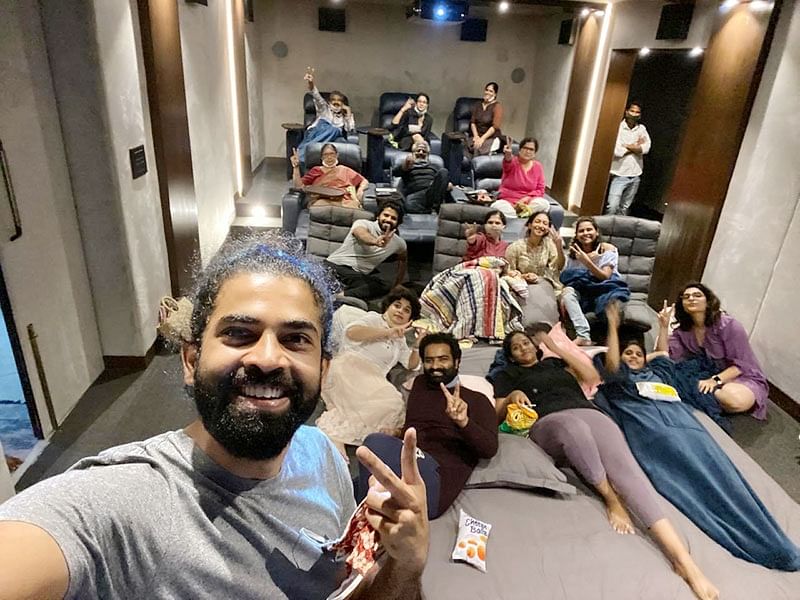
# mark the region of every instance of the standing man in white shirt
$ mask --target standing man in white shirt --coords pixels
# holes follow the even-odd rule
[[[651,139],[644,125],[640,124],[641,108],[639,102],[629,102],[624,118],[620,123],[614,151],[614,155],[610,171],[612,178],[609,189],[606,214],[615,214],[626,215],[635,198],[639,185],[642,172],[643,155],[649,153],[651,146]]]

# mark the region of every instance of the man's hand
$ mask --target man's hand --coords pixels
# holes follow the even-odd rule
[[[299,154],[298,153],[297,148],[293,148],[292,153],[290,157],[290,162],[293,169],[295,168],[299,168],[300,162]]]
[[[308,86],[313,86],[314,84],[314,68],[309,66],[306,70],[304,77],[304,80],[310,85]]]
[[[413,154],[409,154],[405,159],[402,167],[404,171],[407,171],[411,170],[414,164],[415,160],[415,158]]]
[[[371,473],[369,490],[366,499],[366,518],[375,530],[380,534],[381,542],[390,558],[395,562],[395,568],[408,574],[409,578],[419,577],[424,569],[428,554],[429,530],[425,484],[420,475],[416,455],[416,430],[410,427],[405,434],[401,457],[401,477],[397,477],[374,453],[364,446],[357,448],[356,455],[361,462]]]
[[[457,383],[452,394],[443,383],[440,383],[440,387],[444,395],[447,402],[445,410],[446,414],[455,422],[458,427],[462,428],[466,427],[469,421],[468,412],[468,406],[466,402],[460,398],[460,384]]]
[[[394,229],[390,229],[390,230],[383,233],[377,237],[374,245],[381,247],[385,247],[393,237],[395,233]]]
[[[525,281],[530,284],[538,283],[537,282],[539,278],[538,277],[535,273],[524,273],[522,276]]]

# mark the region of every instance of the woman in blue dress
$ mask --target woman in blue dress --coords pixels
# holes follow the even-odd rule
[[[612,302],[607,308],[608,327],[607,350],[604,365],[598,356],[595,360],[605,380],[595,401],[620,425],[633,454],[657,490],[710,537],[737,557],[769,568],[791,571],[800,570],[800,550],[785,534],[730,459],[693,414],[693,409],[678,398],[674,364],[666,353],[671,309],[666,307],[659,313],[660,331],[657,352],[646,356],[640,343],[634,340],[624,344],[621,353],[617,329],[619,325],[619,307]]]

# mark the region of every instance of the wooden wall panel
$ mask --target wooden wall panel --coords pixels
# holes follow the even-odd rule
[[[594,17],[581,19],[575,47],[573,65],[570,81],[564,120],[561,134],[552,183],[550,187],[550,195],[566,207],[568,201],[572,177],[574,170],[581,128],[586,110],[587,97],[595,58],[599,42],[602,20]]]
[[[633,50],[617,50],[612,52],[607,80],[600,109],[600,114],[594,139],[586,181],[580,208],[580,215],[597,215],[602,213],[609,173],[620,120],[624,113],[633,71],[637,58],[637,52]]]
[[[138,6],[152,130],[172,290],[173,296],[187,294],[192,286],[192,274],[194,262],[199,255],[199,239],[197,219],[197,206],[194,186],[182,58],[177,0],[138,0]]]
[[[667,203],[650,295],[653,304],[660,305],[662,298],[673,298],[683,283],[701,277],[747,124],[776,22],[780,3],[776,1],[774,10],[755,10],[748,4],[740,4],[719,17],[707,49],[678,156],[674,178],[665,196]]]

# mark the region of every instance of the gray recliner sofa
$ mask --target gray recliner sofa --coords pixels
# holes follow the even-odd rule
[[[290,187],[284,194],[282,200],[282,229],[293,234],[299,239],[306,239],[308,235],[308,210],[305,194],[300,190],[294,188],[290,182]],[[363,163],[360,147],[355,144],[338,142],[334,144],[337,149],[339,163],[347,166],[363,174]],[[314,143],[309,145],[306,151],[306,166],[310,168],[321,164],[321,151],[322,143]],[[374,184],[370,184],[364,195],[363,202],[364,209],[374,213],[377,208],[376,194]]]

